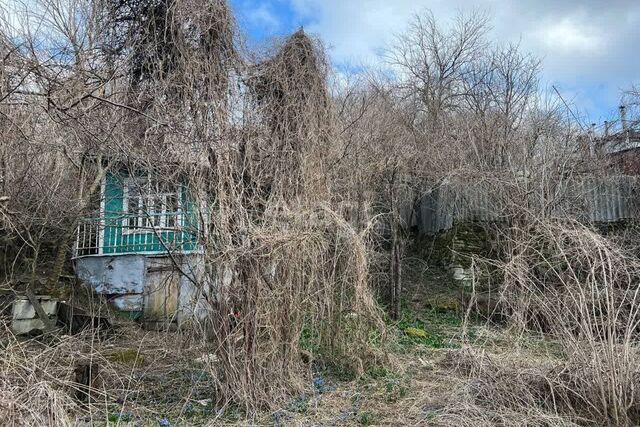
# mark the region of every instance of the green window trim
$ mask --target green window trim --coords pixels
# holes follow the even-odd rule
[[[198,251],[197,237],[199,232],[198,216],[186,185],[179,183],[170,185],[176,190],[162,189],[146,176],[131,177],[128,173],[116,173],[110,172],[103,179],[100,214],[98,218],[89,218],[81,222],[78,231],[75,256],[137,253],[158,254],[170,252],[185,253]],[[135,215],[129,212],[135,209]],[[130,197],[133,192],[136,196]],[[137,186],[136,192],[133,185]]]

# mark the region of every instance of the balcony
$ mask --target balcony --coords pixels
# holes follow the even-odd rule
[[[74,258],[93,255],[99,255],[135,253],[144,253],[191,252],[197,250],[197,226],[190,224],[181,213],[164,213],[153,215],[141,216],[107,214],[102,218],[83,219],[78,225],[76,241],[74,249]]]

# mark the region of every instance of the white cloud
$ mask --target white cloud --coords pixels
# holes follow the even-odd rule
[[[604,34],[594,29],[579,25],[569,17],[564,19],[551,21],[536,33],[537,37],[545,44],[547,48],[553,50],[558,49],[565,52],[563,54],[570,54],[575,51],[582,53],[596,53],[605,47]]]
[[[543,80],[584,91],[577,98],[585,100],[585,109],[596,101],[587,101],[592,86],[606,86],[611,93],[607,101],[614,103],[620,90],[639,78],[640,56],[635,53],[640,42],[640,0],[518,0],[486,0],[482,2],[470,0],[344,0],[287,0],[307,29],[318,34],[330,48],[330,55],[335,63],[380,63],[379,51],[393,43],[394,35],[403,31],[412,15],[427,8],[432,11],[440,23],[445,24],[459,11],[471,11],[479,5],[493,17],[490,38],[501,43],[518,42],[522,49],[542,58],[544,70]]]
[[[338,62],[359,62],[370,63],[378,60],[378,51],[392,41],[394,34],[401,31],[416,7],[409,1],[390,2],[382,0],[345,1],[293,0],[295,10],[305,18],[311,21],[307,29],[320,35],[324,41],[330,48],[330,53],[333,59]]]
[[[275,32],[279,30],[280,26],[280,21],[274,13],[270,9],[266,4],[262,4],[257,7],[252,7],[248,10],[246,15],[249,22],[253,25],[258,25],[267,30]]]
[[[236,4],[237,10],[239,13],[238,17],[243,24],[266,33],[276,33],[280,31],[282,26],[281,20],[277,13],[275,13],[270,2],[264,2],[253,0],[244,0]]]

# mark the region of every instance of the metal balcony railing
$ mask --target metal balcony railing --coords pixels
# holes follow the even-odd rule
[[[197,230],[195,226],[186,224],[183,215],[179,213],[165,213],[143,217],[120,215],[113,215],[102,218],[94,218],[82,220],[78,225],[74,257],[104,254],[139,253],[158,253],[174,251],[179,252],[192,251],[197,249]]]

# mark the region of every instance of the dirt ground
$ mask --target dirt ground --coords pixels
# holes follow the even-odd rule
[[[224,425],[320,426],[427,425],[441,409],[452,403],[467,380],[455,367],[456,354],[464,346],[458,291],[451,288],[446,271],[431,271],[418,262],[409,265],[406,276],[407,289],[402,318],[387,325],[392,336],[391,357],[393,367],[371,369],[360,378],[350,378],[338,372],[319,369],[314,372],[306,392],[291,398],[290,402],[278,410],[249,419],[232,407],[216,414],[212,404],[212,381],[207,358],[208,350],[196,344],[185,345],[184,338],[176,334],[144,331],[137,326],[122,321],[115,334],[95,349],[108,361],[111,384],[103,384],[105,405],[80,420],[90,425],[173,426]],[[488,345],[500,341],[484,326],[473,324],[471,334]],[[113,380],[116,370],[123,377],[120,383]],[[412,328],[419,333],[415,337],[406,332]]]

